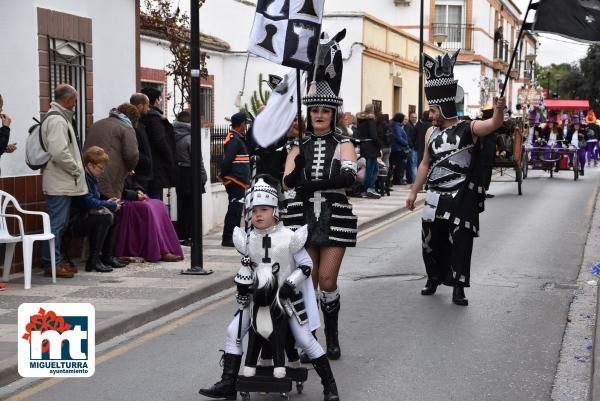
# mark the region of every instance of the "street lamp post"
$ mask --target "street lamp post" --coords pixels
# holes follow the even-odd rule
[[[447,35],[441,32],[440,32],[433,34],[433,38],[434,42],[439,46],[440,48],[447,38]]]
[[[192,155],[191,159],[192,169],[192,198],[193,208],[191,261],[190,268],[181,271],[181,274],[192,275],[206,275],[214,272],[211,270],[206,270],[202,267],[203,263],[202,246],[202,195],[200,186],[201,180],[201,122],[200,109],[201,105],[200,86],[200,53],[199,4],[199,0],[190,0],[190,32],[191,72],[191,88],[190,92],[191,98],[191,141]]]
[[[534,66],[537,56],[535,53],[531,53],[525,56],[526,63],[527,62],[529,63],[530,73],[530,78],[529,76],[530,81],[530,85],[531,85],[534,79]]]

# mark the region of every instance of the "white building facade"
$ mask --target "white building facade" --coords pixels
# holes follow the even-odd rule
[[[38,175],[26,166],[24,159],[25,143],[28,128],[33,124],[32,117],[38,118],[48,109],[54,87],[60,83],[70,83],[79,90],[81,97],[78,107],[79,132],[85,137],[85,128],[98,119],[106,117],[110,109],[128,99],[136,88],[136,0],[105,0],[101,2],[93,0],[38,0],[34,1],[14,1],[0,11],[0,31],[5,39],[0,44],[0,74],[3,78],[0,87],[0,92],[4,99],[4,110],[13,120],[11,127],[11,143],[16,142],[19,150],[10,155],[4,155],[0,160],[2,177]],[[107,12],[116,9],[120,12]]]
[[[139,0],[28,0],[10,1],[4,0],[0,16],[0,57],[0,92],[4,101],[3,113],[12,117],[10,143],[17,143],[17,149],[14,153],[2,155],[0,159],[0,189],[13,195],[25,210],[46,211],[45,196],[42,191],[42,178],[39,172],[29,169],[25,162],[25,147],[29,127],[49,109],[55,87],[59,84],[66,83],[75,87],[80,95],[76,109],[76,124],[78,131],[78,142],[83,143],[86,131],[95,121],[106,117],[110,109],[128,100],[131,94],[135,92],[139,72],[138,65],[139,44],[137,32],[139,9]],[[25,231],[29,233],[41,231],[42,220],[28,216],[23,219]],[[13,265],[18,269],[21,262],[21,253],[16,251]],[[41,243],[34,245],[34,259],[41,256]],[[17,227],[9,225],[9,230],[14,233]]]

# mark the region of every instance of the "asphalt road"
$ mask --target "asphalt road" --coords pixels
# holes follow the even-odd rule
[[[342,295],[341,328],[342,359],[332,363],[343,401],[411,400],[434,401],[442,400],[489,401],[549,400],[568,312],[573,293],[569,286],[577,277],[600,175],[600,169],[589,169],[582,180],[574,183],[572,174],[562,172],[551,180],[539,172],[531,172],[524,185],[524,196],[518,197],[515,183],[494,183],[491,191],[497,197],[487,202],[481,221],[481,237],[475,241],[471,288],[466,290],[471,306],[461,307],[451,304],[451,288],[440,288],[434,297],[422,297],[419,292],[424,283],[420,238],[420,219],[416,213],[360,241],[358,248],[349,250],[344,262],[340,284]],[[211,384],[220,377],[219,357],[226,326],[236,307],[228,297],[210,306],[191,312],[180,320],[135,337],[107,354],[101,355],[93,378],[43,382],[12,398],[43,401],[200,400],[197,388]],[[292,399],[316,401],[323,399],[316,374],[311,371],[303,396],[293,395]],[[276,396],[252,395],[254,400],[277,400]]]

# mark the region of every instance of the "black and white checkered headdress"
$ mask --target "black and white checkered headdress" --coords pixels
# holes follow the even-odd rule
[[[456,94],[459,80],[455,80],[453,71],[460,49],[451,57],[447,52],[443,57],[438,55],[435,59],[424,53],[424,65],[426,76],[425,91],[429,105],[439,107],[443,118],[450,119],[457,117],[456,98]]]

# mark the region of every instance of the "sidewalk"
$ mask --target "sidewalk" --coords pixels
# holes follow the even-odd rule
[[[0,387],[19,378],[17,367],[17,311],[20,303],[46,303],[50,302],[79,303],[91,303],[96,308],[96,342],[101,343],[195,302],[231,287],[233,283],[233,277],[239,267],[239,255],[235,249],[220,247],[222,230],[218,229],[203,237],[204,268],[215,270],[210,276],[187,276],[179,274],[181,270],[189,267],[189,248],[184,246],[185,260],[177,263],[154,263],[131,264],[123,269],[116,269],[110,273],[89,273],[84,271],[82,262],[78,263],[80,271],[71,279],[57,279],[57,285],[52,285],[51,278],[43,277],[43,271],[35,270],[32,277],[32,289],[23,290],[23,275],[13,275],[5,290],[0,293]],[[408,187],[396,186],[390,196],[378,200],[357,198],[350,198],[361,229],[377,224],[396,214],[405,207],[405,201],[408,194]]]

